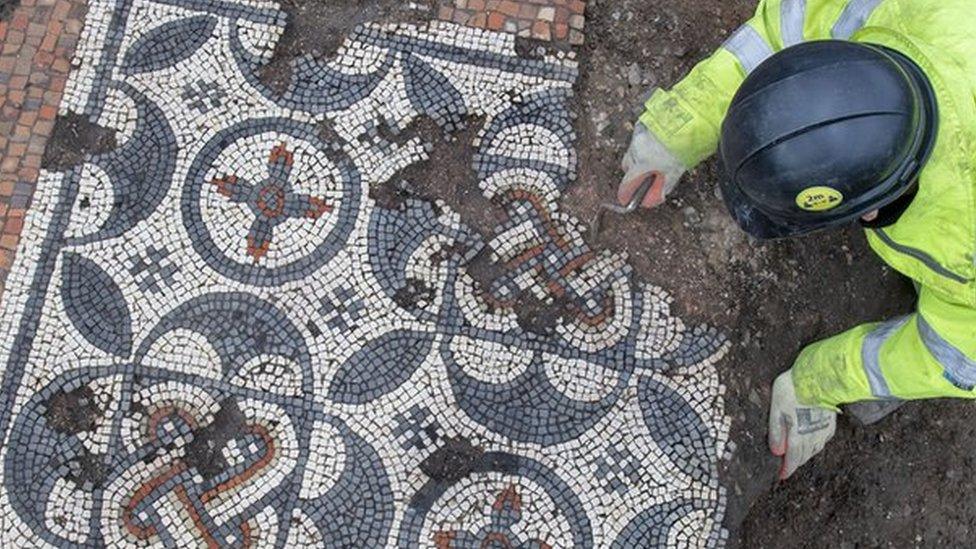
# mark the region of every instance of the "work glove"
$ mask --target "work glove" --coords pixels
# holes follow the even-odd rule
[[[772,454],[783,458],[779,474],[779,479],[784,480],[792,475],[795,471],[823,449],[825,445],[835,434],[837,413],[831,410],[798,404],[791,371],[787,371],[778,377],[774,383],[769,421],[769,444]]]
[[[641,186],[648,178],[657,178],[638,206],[645,208],[653,208],[663,203],[666,197],[670,193],[687,169],[642,123],[636,122],[629,148],[622,161],[622,168],[625,173],[618,190],[618,202],[623,206],[627,206]]]

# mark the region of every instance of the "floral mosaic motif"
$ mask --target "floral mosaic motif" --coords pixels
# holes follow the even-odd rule
[[[506,548],[533,549],[552,549],[552,545],[540,540],[525,540],[513,530],[522,519],[522,500],[516,485],[512,484],[497,494],[490,508],[489,525],[477,532],[440,531],[435,534],[435,546],[440,549],[495,547]]]
[[[394,420],[393,435],[401,440],[401,446],[404,450],[415,449],[422,450],[434,445],[439,441],[441,428],[436,418],[432,417],[430,410],[419,406],[415,406],[408,411],[397,415]]]
[[[149,246],[144,254],[137,254],[130,258],[128,273],[136,278],[139,288],[148,292],[159,293],[175,282],[175,275],[180,271],[179,267],[168,260],[171,252],[164,247],[160,248]]]
[[[184,86],[181,96],[187,103],[187,107],[195,110],[201,114],[204,114],[221,106],[222,101],[226,94],[223,90],[217,83],[200,79]]]
[[[247,120],[222,130],[204,145],[191,165],[181,201],[183,219],[195,249],[216,269],[226,276],[242,282],[274,286],[310,275],[341,250],[354,226],[362,193],[359,169],[340,146],[324,143],[312,127],[292,120],[271,118]]]
[[[95,0],[62,107],[116,131],[117,147],[63,173],[44,172],[0,309],[1,430],[0,545],[106,546],[361,547],[554,547],[721,546],[725,497],[716,472],[729,434],[715,365],[726,349],[724,338],[708,327],[687,327],[670,312],[667,293],[636,280],[623,257],[589,249],[578,223],[559,209],[560,194],[576,180],[575,133],[568,107],[578,70],[573,52],[557,51],[532,58],[519,56],[512,35],[445,22],[361,25],[331,59],[299,58],[283,94],[268,88],[257,78],[285,27],[286,15],[274,2]],[[472,168],[482,193],[505,212],[493,235],[480,235],[445,204],[401,196],[380,206],[373,197],[387,186],[408,190],[404,169],[428,161],[436,136],[407,129],[422,118],[448,133],[475,123]],[[542,323],[529,322],[519,314],[527,296],[553,309]]]
[[[362,317],[366,306],[353,290],[347,287],[341,287],[322,300],[319,310],[322,319],[330,329],[344,331],[351,329]]]
[[[628,449],[615,446],[611,446],[605,456],[601,456],[595,463],[595,476],[603,482],[604,491],[620,494],[626,493],[632,485],[636,485],[640,483],[642,477],[641,472],[642,464]]]
[[[288,220],[304,218],[315,220],[334,210],[325,198],[303,194],[295,191],[290,180],[294,156],[283,142],[272,148],[268,161],[268,177],[258,183],[252,184],[234,175],[227,175],[210,180],[219,193],[234,203],[247,205],[254,217],[247,234],[247,252],[257,264],[267,254],[272,243],[275,226]]]

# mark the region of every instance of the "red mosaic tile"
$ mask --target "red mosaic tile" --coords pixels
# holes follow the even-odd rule
[[[0,134],[0,150],[2,154],[0,161],[0,292],[3,288],[13,261],[23,226],[25,214],[37,182],[43,152],[54,125],[70,65],[70,61],[81,30],[86,8],[84,0],[23,0],[6,21],[0,21],[0,39],[4,40],[0,54]]]
[[[585,11],[586,5],[585,0],[440,0],[438,19],[446,21],[450,21],[469,26],[511,33],[524,37],[547,41],[568,42],[574,45],[582,44],[584,40]]]

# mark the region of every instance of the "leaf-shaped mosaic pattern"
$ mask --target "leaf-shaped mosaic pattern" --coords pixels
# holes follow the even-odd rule
[[[688,402],[672,389],[645,376],[639,383],[638,396],[645,423],[652,437],[659,447],[665,450],[671,460],[680,470],[696,479],[709,478],[713,469],[714,442],[710,433],[695,410]]]
[[[95,262],[78,254],[72,253],[64,253],[61,284],[62,288],[62,300],[66,314],[80,334],[94,346],[106,352],[122,357],[128,357],[132,348],[132,337],[130,311],[122,292],[111,276]]]
[[[152,29],[134,43],[125,54],[121,69],[127,74],[134,74],[158,70],[173,66],[193,55],[211,36],[217,21],[215,17],[201,15],[168,22]]]
[[[433,341],[433,334],[403,330],[388,333],[370,342],[350,357],[337,373],[329,390],[329,398],[344,404],[360,404],[369,402],[394,390],[408,380],[429,354]]]
[[[418,111],[433,118],[436,123],[449,129],[453,129],[460,124],[466,113],[466,109],[463,98],[447,78],[435,69],[415,56],[411,55],[405,59],[405,68],[406,76],[405,81],[409,97]]]

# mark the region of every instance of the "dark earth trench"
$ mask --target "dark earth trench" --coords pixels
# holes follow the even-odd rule
[[[713,160],[689,173],[664,207],[626,217],[607,217],[601,235],[589,239],[594,249],[626,252],[640,277],[673,293],[675,312],[690,324],[705,323],[716,327],[733,342],[729,356],[718,365],[732,422],[730,456],[720,465],[730,504],[725,519],[732,547],[970,547],[976,504],[968,497],[976,452],[974,409],[963,402],[910,403],[876,426],[866,427],[841,416],[836,437],[822,454],[785,483],[776,482],[777,462],[766,449],[766,424],[770,385],[805,345],[865,322],[885,319],[912,311],[914,295],[910,283],[873,256],[858,228],[786,242],[760,243],[742,234],[726,214],[717,190],[718,173]],[[669,87],[751,15],[756,0],[588,0],[585,45],[578,49],[581,64],[575,102],[579,180],[564,196],[561,207],[583,221],[591,219],[601,202],[613,199],[621,173],[619,165],[644,96],[654,86]],[[332,56],[352,27],[367,21],[414,21],[423,18],[433,3],[396,0],[281,0],[289,16],[288,27],[262,77],[276,89],[284,89],[290,77],[290,62],[299,55]],[[409,129],[439,142],[429,162],[399,175],[411,188],[375,191],[379,203],[398,200],[401,193],[440,199],[461,214],[463,222],[488,236],[503,212],[480,195],[471,168],[470,136],[441,136],[434,125],[421,123]],[[46,166],[59,168],[78,162],[85,153],[113,148],[114,138],[79,117],[60,118],[44,159]],[[527,300],[521,306],[524,322],[544,328],[559,319],[560,307]],[[550,44],[520,41],[520,51],[530,52]],[[474,276],[492,276],[475,261]]]

